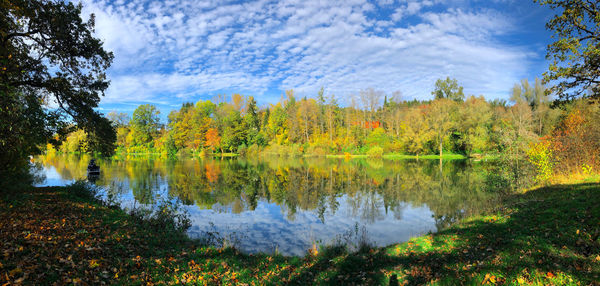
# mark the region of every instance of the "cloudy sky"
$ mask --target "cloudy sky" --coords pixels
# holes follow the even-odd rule
[[[96,34],[115,55],[113,66],[109,70],[111,85],[100,105],[102,111],[118,110],[130,113],[137,105],[145,103],[155,104],[165,113],[187,102],[213,98],[217,94],[230,94],[234,92],[255,96],[261,106],[278,101],[284,90],[293,88],[299,96],[313,97],[322,85],[328,94],[334,94],[342,102],[352,94],[371,86],[388,94],[399,90],[406,99],[428,99],[436,79],[448,76],[455,78],[464,86],[466,94],[483,95],[487,98],[507,98],[513,84],[524,78],[532,79],[541,75],[547,66],[544,49],[551,39],[544,25],[553,12],[528,0],[349,0],[342,1],[308,0],[209,1],[173,0],[83,0],[84,14],[94,13],[96,17]]]

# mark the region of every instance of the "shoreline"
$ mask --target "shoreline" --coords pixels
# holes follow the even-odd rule
[[[597,182],[536,188],[521,194],[510,195],[496,211],[467,218],[440,232],[413,238],[406,242],[382,247],[369,247],[365,245],[356,252],[349,252],[344,246],[320,246],[308,251],[305,257],[242,253],[234,249],[205,246],[178,233],[157,228],[126,213],[120,209],[103,205],[78,191],[73,186],[32,188],[15,197],[0,200],[0,213],[4,256],[0,256],[0,282],[51,282],[74,283],[81,281],[125,284],[147,282],[210,284],[216,283],[283,284],[289,283],[312,284],[388,284],[396,281],[414,284],[430,283],[451,284],[461,283],[494,284],[498,283],[569,284],[598,282],[600,267],[600,241],[597,237],[600,231],[600,186]],[[54,267],[46,275],[45,262]],[[60,259],[52,258],[59,253],[64,257]]]
[[[178,155],[170,158],[177,159],[189,157],[212,158],[234,158],[238,157],[242,158],[255,155],[267,157],[305,158],[317,158],[340,159],[367,159],[404,160],[439,160],[440,156],[435,154],[421,155],[400,154],[392,153],[383,154],[381,157],[374,157],[363,154],[325,154],[327,155],[309,154],[293,155],[270,153],[261,153],[249,155],[245,155],[234,153],[221,153],[206,154],[203,156],[197,153],[191,153],[187,155]],[[490,161],[497,160],[500,156],[493,154],[489,154],[473,156],[469,156],[461,154],[445,154],[440,158],[443,160],[462,160],[485,161]],[[108,158],[121,159],[128,156],[141,157],[169,157],[160,153],[119,153]],[[74,155],[81,156],[86,155],[93,156],[92,154],[84,153],[85,154],[71,153],[55,153],[58,155]]]

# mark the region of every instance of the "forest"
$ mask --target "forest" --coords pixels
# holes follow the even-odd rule
[[[447,78],[436,81],[432,101],[403,100],[399,92],[388,97],[384,92],[370,88],[348,98],[345,105],[335,95],[326,95],[322,88],[315,98],[296,98],[293,90],[287,90],[279,102],[260,108],[253,97],[234,94],[230,97],[219,95],[216,99],[183,104],[181,108],[170,113],[166,125],[160,121],[160,114],[156,106],[145,104],[138,107],[131,118],[125,113],[110,112],[107,116],[117,132],[116,156],[131,154],[158,154],[170,158],[189,155],[206,156],[242,155],[321,156],[331,155],[380,157],[436,155],[461,155],[465,157],[515,159],[528,157],[537,169],[540,181],[548,179],[556,167],[562,173],[590,171],[597,168],[600,133],[598,126],[598,106],[585,99],[559,104],[552,101],[550,93],[538,78],[532,83],[525,79],[512,88],[509,100],[487,100],[482,96],[464,96],[462,88],[455,79]],[[62,144],[56,147],[48,145],[48,152],[79,153],[93,152],[84,130],[79,129],[68,134]]]

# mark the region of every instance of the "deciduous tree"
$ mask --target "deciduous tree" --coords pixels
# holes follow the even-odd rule
[[[65,122],[72,120],[94,138],[92,147],[105,153],[113,152],[116,135],[108,120],[95,111],[101,96],[109,84],[105,74],[113,59],[113,55],[102,48],[102,42],[93,36],[94,22],[93,14],[86,23],[81,17],[82,5],[60,0],[0,0],[0,118],[1,147],[0,168],[11,173],[21,168],[26,168],[27,157],[38,151],[36,146],[46,142],[49,134],[60,132],[63,136],[69,131]],[[45,107],[52,104],[59,108],[51,111]]]
[[[206,133],[206,137],[205,146],[207,146],[210,150],[214,152],[215,149],[220,146],[221,138],[218,133],[218,131],[214,128],[210,128]]]
[[[436,81],[434,89],[432,93],[435,99],[445,98],[456,101],[464,101],[464,96],[463,87],[459,85],[457,80],[447,77],[445,80],[439,79]]]
[[[552,89],[559,95],[561,99],[568,100],[578,96],[586,94],[591,97],[596,98],[600,97],[600,4],[593,0],[533,0],[542,5],[546,5],[558,12],[545,26],[554,33],[554,42],[548,46],[547,57],[552,61],[548,71],[544,75],[545,83],[559,81]]]

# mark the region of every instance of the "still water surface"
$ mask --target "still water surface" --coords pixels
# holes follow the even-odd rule
[[[108,193],[117,196],[122,206],[151,205],[165,197],[179,198],[193,222],[188,234],[192,237],[199,237],[210,231],[225,236],[234,237],[239,248],[249,253],[277,251],[285,255],[303,255],[314,243],[329,244],[356,229],[366,230],[366,237],[372,245],[382,246],[405,241],[414,236],[443,229],[465,216],[475,213],[494,205],[499,196],[486,190],[486,174],[492,167],[483,162],[463,161],[444,162],[442,166],[436,160],[352,160],[317,158],[290,158],[270,157],[250,160],[238,158],[226,159],[208,159],[192,158],[173,161],[143,157],[120,160],[100,160],[101,176],[95,183]],[[42,164],[46,180],[42,185],[63,185],[86,177],[87,156],[57,156],[40,156],[36,160]]]

